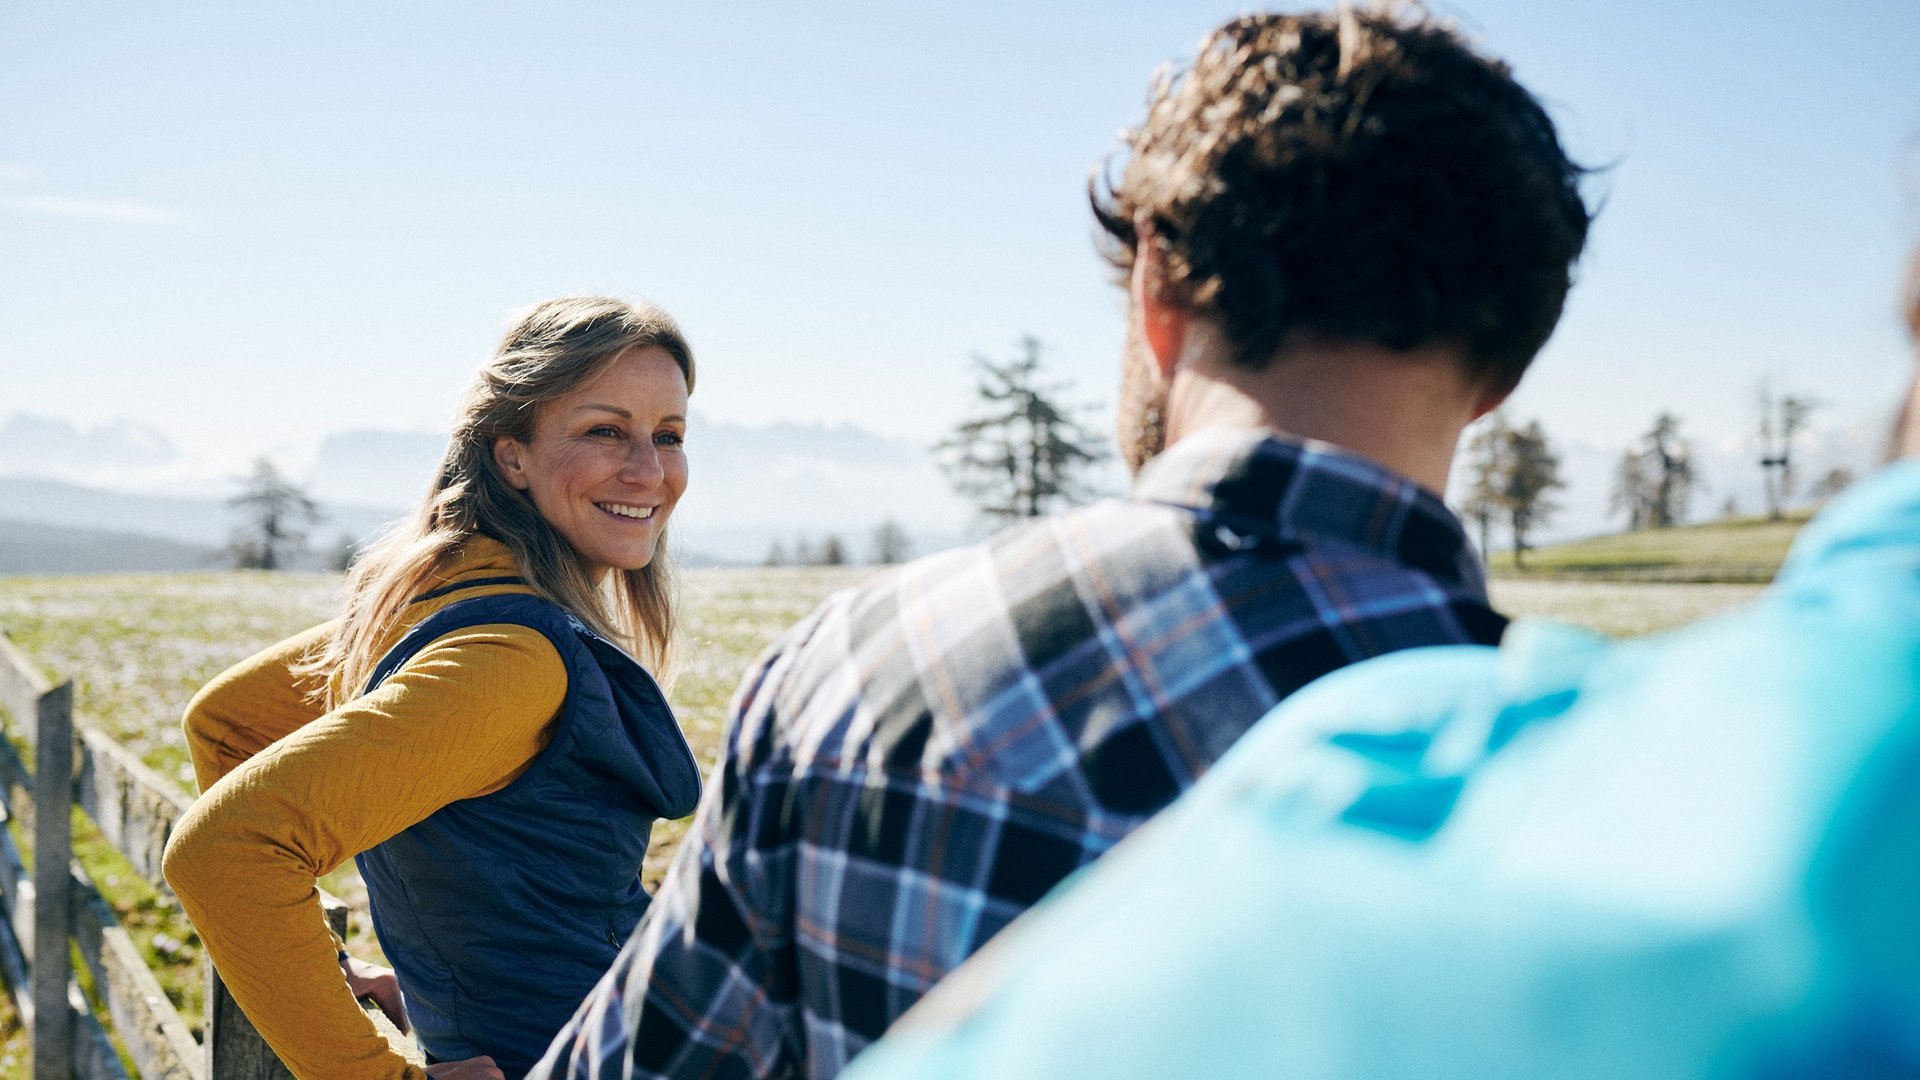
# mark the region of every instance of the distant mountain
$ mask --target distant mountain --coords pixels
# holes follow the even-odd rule
[[[110,491],[54,480],[24,479],[0,476],[0,516],[16,521],[74,529],[143,535],[187,544],[218,548],[226,544],[239,518],[223,499],[179,497]],[[321,503],[322,519],[309,535],[314,547],[323,547],[343,532],[356,538],[369,536],[398,514],[389,508]]]
[[[852,427],[780,423],[756,428],[696,418],[691,426],[692,480],[674,518],[675,554],[688,566],[757,563],[778,543],[790,552],[802,542],[816,547],[831,533],[856,561],[868,557],[875,527],[890,517],[906,530],[919,554],[949,546],[966,537],[972,510],[953,493],[926,447]],[[71,529],[137,533],[188,545],[223,546],[237,523],[224,498],[182,491],[235,491],[238,476],[213,470],[183,481],[192,469],[166,441],[127,424],[85,433],[59,422],[18,416],[0,430],[0,494],[0,514],[15,520]],[[446,448],[445,434],[364,430],[335,433],[320,442],[307,469],[286,470],[320,502],[326,518],[309,535],[314,549],[329,549],[342,533],[360,541],[419,503]],[[70,478],[90,475],[121,481],[89,484]],[[64,448],[86,447],[67,461]],[[27,442],[43,448],[28,454]]]
[[[212,569],[224,564],[223,553],[214,548],[128,533],[72,528],[0,519],[0,574],[50,574],[119,571],[164,571]]]
[[[180,455],[169,439],[155,430],[123,420],[110,425],[83,430],[63,421],[18,413],[0,424],[0,474],[29,475],[79,480],[94,478],[104,471],[162,466],[175,462]]]
[[[889,516],[905,528],[921,553],[950,545],[966,536],[972,509],[955,495],[926,447],[881,436],[851,425],[828,426],[782,423],[752,428],[695,415],[689,433],[691,481],[673,520],[683,560],[697,564],[759,562],[777,541],[790,550],[799,537],[816,544],[829,533],[838,535],[856,558],[866,558],[873,530]],[[423,495],[446,448],[445,434],[356,431],[333,434],[322,442],[313,462],[309,491],[323,500],[394,506],[413,506]]]
[[[317,449],[305,486],[314,497],[330,501],[397,507],[414,507],[423,499],[448,443],[447,434],[358,430],[327,435]]]

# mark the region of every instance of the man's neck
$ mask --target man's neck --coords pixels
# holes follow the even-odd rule
[[[1409,478],[1439,496],[1446,490],[1449,469],[1462,429],[1474,418],[1478,395],[1455,354],[1440,349],[1401,353],[1365,344],[1294,344],[1284,349],[1260,371],[1225,363],[1213,339],[1194,340],[1174,377],[1167,408],[1169,444],[1192,432],[1213,428],[1266,428],[1297,438],[1327,441]]]

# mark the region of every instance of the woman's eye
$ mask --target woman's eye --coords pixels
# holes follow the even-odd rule
[[[658,445],[676,446],[683,445],[686,437],[681,433],[668,431],[656,434],[654,440]]]
[[[599,425],[589,430],[588,434],[597,437],[621,437],[623,433],[619,428],[611,425]]]

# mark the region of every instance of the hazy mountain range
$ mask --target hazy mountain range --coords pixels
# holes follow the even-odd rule
[[[875,526],[890,517],[905,528],[920,553],[952,545],[978,533],[969,507],[953,494],[928,447],[846,425],[834,427],[788,423],[751,427],[697,417],[691,426],[692,482],[674,518],[676,549],[688,564],[758,563],[776,542],[791,552],[799,539],[813,545],[835,534],[855,560],[866,558]],[[249,462],[196,460],[161,433],[127,421],[84,430],[59,420],[17,414],[0,424],[0,573],[217,567],[237,520],[226,500],[238,487]],[[343,431],[275,461],[320,502],[326,517],[310,534],[313,566],[344,537],[361,541],[417,504],[444,449],[445,435],[419,432]],[[1620,524],[1607,505],[1620,448],[1560,445],[1565,489],[1555,494],[1561,507],[1537,539],[1544,542],[1616,531]],[[1744,514],[1763,511],[1760,475],[1749,447],[1696,446],[1696,466],[1703,481],[1691,507],[1695,519],[1715,516],[1730,498]],[[1874,458],[1870,439],[1825,432],[1809,439],[1796,458],[1806,484],[1837,464],[1862,472]],[[1125,487],[1116,467],[1104,480],[1111,492]],[[1494,547],[1505,546],[1505,531],[1495,530]]]
[[[920,553],[957,543],[968,535],[972,512],[951,490],[928,448],[855,428],[784,424],[750,427],[696,418],[692,425],[693,479],[674,517],[676,549],[689,564],[758,563],[777,541],[789,550],[836,534],[853,559],[865,558],[874,529],[889,517],[902,525]],[[175,569],[184,561],[215,565],[238,520],[226,501],[248,469],[248,463],[193,461],[158,431],[125,422],[84,430],[58,420],[14,415],[0,429],[0,572],[87,569],[88,560],[77,554],[54,561],[47,553],[60,549],[124,554],[93,559],[99,569]],[[331,434],[305,453],[283,455],[282,470],[318,500],[326,517],[310,533],[309,546],[322,553],[344,536],[360,541],[418,504],[446,446],[443,433],[350,431]],[[135,535],[175,546],[140,546]],[[36,526],[65,532],[38,535]]]
[[[202,570],[222,565],[221,553],[214,548],[144,535],[103,530],[67,528],[55,525],[0,519],[0,574],[30,573],[39,574],[87,573],[113,571]]]

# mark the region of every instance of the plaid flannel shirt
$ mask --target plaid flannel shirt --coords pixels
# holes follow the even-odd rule
[[[981,545],[928,557],[829,599],[758,661],[740,687],[717,772],[658,898],[617,960],[531,1077],[830,1078],[943,977],[1056,884],[1165,807],[1277,701],[1324,673],[1370,656],[1422,645],[1497,642],[1506,622],[1489,608],[1477,557],[1443,503],[1408,480],[1328,445],[1223,431],[1188,436],[1143,470],[1129,496],[1012,529]]]

